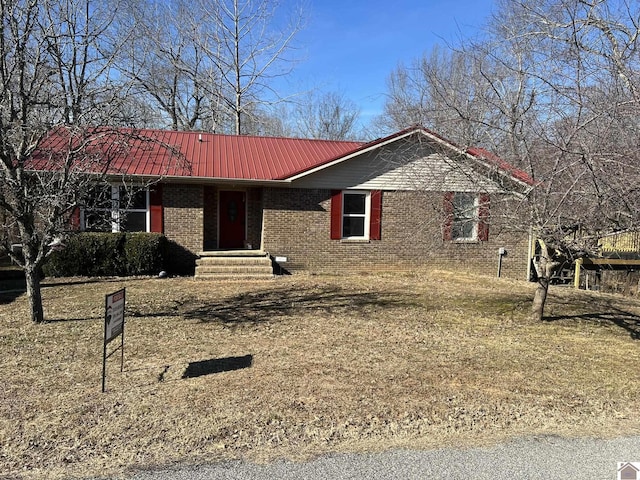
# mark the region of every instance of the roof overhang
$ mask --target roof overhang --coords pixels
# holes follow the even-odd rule
[[[138,180],[142,183],[158,182],[178,184],[218,185],[222,184],[231,185],[256,186],[285,186],[291,183],[287,180],[272,180],[250,179],[211,177],[173,176],[175,175],[159,176],[129,175],[122,175],[115,174],[107,177],[116,178],[120,178],[124,176],[134,180]]]
[[[136,173],[128,173],[115,170],[105,175],[112,179],[126,177],[148,183],[160,181],[170,183],[243,185],[248,186],[286,186],[298,180],[330,168],[413,136],[419,136],[427,139],[430,143],[438,146],[452,155],[446,154],[454,162],[456,158],[464,159],[477,166],[485,173],[491,176],[498,175],[502,178],[509,181],[514,188],[514,193],[526,194],[536,185],[526,173],[511,167],[497,157],[482,149],[462,148],[454,143],[424,127],[416,125],[382,138],[358,146],[333,158],[329,158],[305,170],[292,173],[288,177],[255,179],[255,178],[205,177],[186,171],[182,174],[170,173],[163,174],[159,173],[152,174],[144,172]],[[89,176],[104,177],[105,173],[96,173],[86,172]]]
[[[218,184],[228,184],[252,186],[285,186],[291,183],[289,180],[274,180],[210,177],[181,176],[177,175],[148,175],[130,174],[118,172],[99,173],[91,172],[84,172],[85,176],[105,179],[108,181],[125,178],[135,183],[147,183],[164,182],[162,183],[203,184],[209,185]],[[44,173],[55,173],[55,172],[43,170],[30,170],[35,173],[41,172]]]

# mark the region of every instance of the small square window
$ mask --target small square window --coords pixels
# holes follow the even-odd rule
[[[122,212],[120,215],[120,231],[129,232],[146,232],[147,230],[146,212],[138,212],[130,211],[128,212]]]
[[[84,215],[84,230],[90,232],[111,232],[113,223],[111,210],[85,210]]]
[[[120,186],[119,193],[120,208],[127,210],[143,210],[147,208],[146,189],[136,189],[121,187]]]
[[[345,217],[343,220],[343,238],[358,237],[365,237],[365,217]]]
[[[366,211],[366,194],[347,194],[345,192],[344,197],[343,214],[365,215]]]
[[[87,196],[86,207],[92,210],[111,210],[113,205],[112,190],[111,185],[98,184],[89,189],[89,192]]]

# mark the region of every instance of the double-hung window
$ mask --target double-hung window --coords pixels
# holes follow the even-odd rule
[[[447,192],[445,196],[444,210],[446,215],[444,227],[444,240],[458,242],[468,242],[487,241],[489,237],[489,217],[490,199],[488,194],[484,193],[454,192]]]
[[[145,232],[149,231],[148,225],[149,221],[148,215],[149,193],[147,189],[142,189],[138,188],[133,190],[119,186],[118,209],[116,210],[118,231],[129,232]]]
[[[347,239],[369,239],[369,232],[371,205],[371,197],[370,192],[356,191],[343,191],[342,214],[342,238]]]
[[[381,240],[382,191],[376,190],[367,191],[362,190],[334,190],[331,194],[331,233],[330,238],[334,240],[359,241]]]
[[[111,232],[113,227],[113,221],[112,214],[113,208],[112,189],[112,185],[97,184],[91,188],[84,206],[81,211],[80,216],[81,226],[83,230],[93,232]]]
[[[455,193],[453,201],[453,212],[452,239],[460,241],[472,241],[478,239],[478,211],[479,203],[477,194],[467,193]]]
[[[87,203],[81,213],[81,224],[86,231],[110,232],[149,232],[149,191],[145,188],[139,188],[125,187],[121,185],[96,185],[90,193]]]

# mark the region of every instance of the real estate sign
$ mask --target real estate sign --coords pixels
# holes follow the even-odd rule
[[[102,392],[105,392],[106,384],[106,359],[119,350],[121,351],[121,372],[123,371],[124,357],[124,317],[126,293],[124,288],[111,294],[105,296],[104,340],[103,345],[103,363],[102,386]],[[121,337],[121,342],[119,346],[109,354],[107,351],[107,345],[119,336]]]
[[[118,336],[123,333],[124,323],[125,293],[125,289],[123,289],[105,296],[105,344],[107,344]]]

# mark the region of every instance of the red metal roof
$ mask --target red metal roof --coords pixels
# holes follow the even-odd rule
[[[487,161],[510,175],[514,178],[532,186],[536,184],[535,180],[523,170],[518,169],[491,152],[479,147],[469,147],[466,152],[480,159]]]
[[[226,135],[194,132],[153,130],[95,129],[71,140],[73,146],[87,141],[90,146],[84,150],[90,153],[77,161],[84,170],[97,173],[101,171],[99,163],[87,166],[94,152],[96,161],[100,153],[107,154],[111,162],[107,173],[148,176],[172,176],[202,178],[255,180],[273,180],[286,179],[294,173],[315,167],[330,159],[339,157],[359,147],[362,143],[356,142],[267,137]],[[63,159],[62,152],[68,151],[70,136],[66,130],[58,130],[49,135],[42,143],[34,158],[33,168],[38,169],[55,169]]]
[[[29,167],[39,170],[58,170],[65,160],[68,152],[84,143],[83,154],[74,160],[74,166],[78,171],[129,175],[265,181],[272,180],[284,180],[333,163],[351,155],[368,150],[411,134],[420,132],[483,161],[491,163],[515,179],[533,186],[534,182],[524,171],[517,169],[490,152],[480,148],[471,147],[465,151],[452,142],[421,126],[414,126],[380,139],[368,143],[275,137],[241,136],[179,131],[97,128],[72,134],[66,129],[55,129],[42,141]]]

